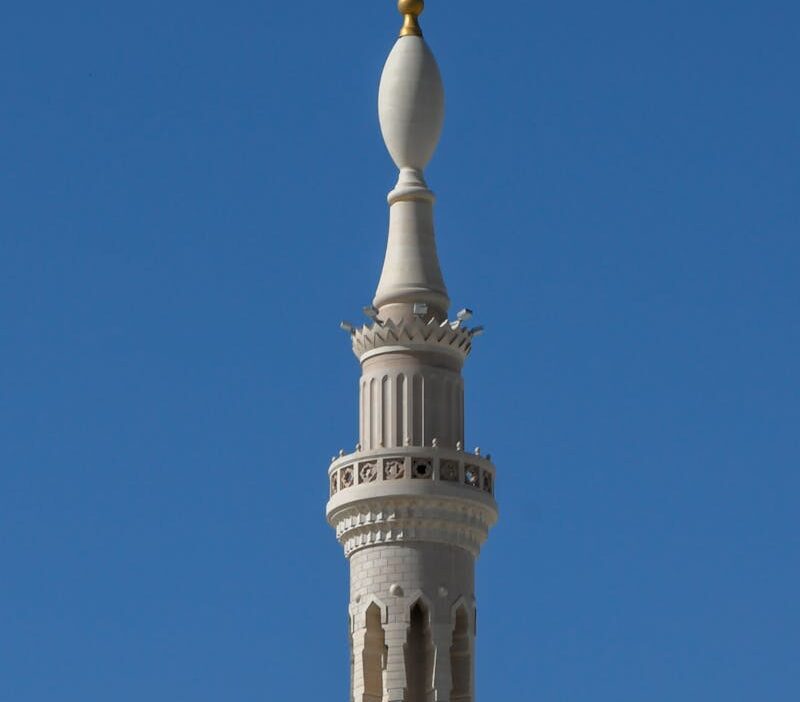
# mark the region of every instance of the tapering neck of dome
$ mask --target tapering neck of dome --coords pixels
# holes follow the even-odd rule
[[[387,317],[397,319],[419,313],[420,305],[427,306],[428,316],[445,318],[450,303],[436,252],[433,218],[433,204],[435,199],[424,178],[424,170],[434,153],[440,137],[444,118],[444,90],[438,66],[430,49],[422,36],[410,34],[399,37],[385,64],[379,88],[379,117],[382,134],[387,148],[399,171],[398,181],[388,196],[390,207],[390,224],[386,255],[381,277],[373,304]]]

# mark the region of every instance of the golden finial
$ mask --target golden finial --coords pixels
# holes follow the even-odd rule
[[[418,20],[419,15],[423,12],[424,6],[424,0],[398,0],[398,10],[404,17],[404,23],[400,33],[400,37],[409,36],[422,36],[422,32]]]

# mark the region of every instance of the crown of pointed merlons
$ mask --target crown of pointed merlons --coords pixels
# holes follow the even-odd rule
[[[440,321],[434,318],[427,321],[418,317],[401,319],[398,323],[391,320],[379,321],[354,329],[352,336],[352,346],[354,354],[362,361],[376,353],[397,350],[397,348],[444,352],[457,357],[463,362],[471,350],[472,341],[475,331],[462,325],[459,320],[448,320]]]

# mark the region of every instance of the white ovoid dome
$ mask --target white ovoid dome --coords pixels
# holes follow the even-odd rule
[[[398,168],[422,171],[431,159],[440,138],[444,116],[444,91],[441,76],[434,56],[421,36],[408,35],[398,39],[387,60],[381,77],[378,101],[379,117],[382,134],[388,150]]]

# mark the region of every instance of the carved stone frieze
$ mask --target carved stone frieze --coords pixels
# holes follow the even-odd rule
[[[461,451],[436,447],[408,447],[408,457],[397,454],[397,449],[387,449],[343,455],[335,459],[329,468],[330,496],[340,495],[346,491],[357,490],[369,484],[379,484],[383,482],[393,482],[428,480],[435,483],[449,483],[454,489],[461,490],[473,488],[494,495],[495,469],[488,457],[468,455]]]
[[[477,556],[481,545],[488,535],[489,527],[495,522],[496,514],[493,510],[477,504],[467,505],[461,502],[431,498],[422,499],[418,496],[414,498],[377,498],[373,500],[366,500],[344,507],[329,515],[330,522],[335,527],[337,538],[343,546],[347,557],[358,549],[377,544],[408,541],[429,541],[442,542],[460,547]]]

